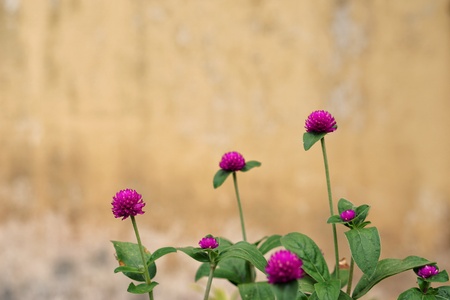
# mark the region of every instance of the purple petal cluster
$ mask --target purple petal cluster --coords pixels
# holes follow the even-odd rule
[[[218,247],[219,245],[217,241],[214,237],[210,236],[207,236],[203,238],[199,241],[199,246],[203,249],[214,249]]]
[[[244,157],[239,153],[234,151],[232,152],[228,152],[223,155],[219,164],[220,168],[226,171],[238,171],[244,168],[244,167],[246,163]]]
[[[322,110],[317,110],[310,114],[305,122],[305,128],[307,132],[316,133],[329,133],[334,131],[338,128],[335,120],[333,116],[329,112]]]
[[[420,277],[424,278],[428,278],[432,276],[436,275],[439,273],[439,269],[436,266],[432,265],[426,265],[417,270],[417,275]]]
[[[268,282],[272,284],[283,283],[289,282],[300,278],[304,276],[304,272],[302,268],[303,262],[298,256],[291,252],[287,250],[280,250],[276,252],[271,256],[265,269],[268,275]]]
[[[340,217],[343,221],[348,222],[354,219],[356,215],[355,211],[351,209],[350,210],[346,210],[341,213],[340,216]]]
[[[141,209],[147,204],[143,200],[141,195],[132,189],[126,189],[118,191],[113,198],[112,205],[112,211],[115,217],[118,218],[122,217],[122,221],[130,216],[135,216],[138,214],[142,214],[145,212]]]

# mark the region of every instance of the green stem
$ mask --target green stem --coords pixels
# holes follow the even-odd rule
[[[244,217],[241,202],[239,194],[236,172],[233,172],[233,179],[236,196],[238,204],[239,211],[241,224],[242,231],[243,237],[243,241],[247,242],[247,239],[244,222]]]
[[[347,294],[350,295],[352,286],[353,275],[354,269],[354,261],[353,256],[351,259],[349,272],[349,276],[347,286]]]
[[[134,216],[130,216],[133,226],[138,244],[144,268],[144,276],[147,284],[151,284],[151,280],[147,265],[145,258],[144,252],[139,233],[135,218]],[[153,291],[150,291],[149,294],[149,299],[152,300],[153,300]]]
[[[216,267],[216,264],[214,263],[210,263],[210,270],[209,275],[205,292],[204,299],[204,300],[208,300],[211,287],[213,278],[214,271]]]
[[[333,206],[333,202],[332,198],[331,187],[328,162],[325,143],[325,139],[324,136],[321,140],[321,142],[323,157],[325,169],[327,185],[328,199],[330,211],[330,216],[334,216]],[[341,278],[340,277],[339,270],[339,252],[337,235],[336,228],[336,224],[332,223],[333,237],[334,242],[335,258],[335,271],[337,279]]]

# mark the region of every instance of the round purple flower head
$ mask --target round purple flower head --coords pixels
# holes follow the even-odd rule
[[[234,152],[229,152],[224,154],[221,159],[220,164],[219,163],[220,168],[226,171],[238,171],[242,169],[243,169],[246,163],[244,158],[240,153],[233,151]]]
[[[337,125],[335,120],[333,116],[329,112],[322,110],[317,110],[310,114],[305,122],[305,128],[307,132],[318,133],[331,133],[337,129]]]
[[[115,217],[118,218],[122,217],[122,221],[130,216],[135,216],[138,214],[142,214],[145,212],[141,209],[147,204],[142,200],[142,196],[133,189],[124,189],[126,190],[121,190],[113,197],[112,206],[112,211]]]
[[[218,247],[219,245],[216,239],[212,236],[209,235],[203,238],[199,241],[199,246],[203,249],[214,249]]]
[[[340,216],[340,217],[343,221],[348,222],[354,219],[356,215],[355,211],[351,209],[350,210],[346,210],[341,213]]]
[[[291,252],[287,250],[281,250],[276,252],[271,256],[265,269],[268,275],[268,282],[272,284],[283,283],[289,282],[300,278],[304,276],[304,271],[300,268],[303,264],[302,260],[298,256]]]
[[[428,278],[432,276],[436,275],[439,273],[439,269],[436,266],[432,265],[425,265],[417,270],[416,274],[420,277],[424,278]]]

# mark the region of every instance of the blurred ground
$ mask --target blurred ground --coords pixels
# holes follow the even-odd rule
[[[140,299],[125,292],[128,281],[111,272],[116,266],[110,239],[133,240],[130,223],[112,218],[110,203],[115,192],[126,187],[137,189],[147,201],[146,214],[139,219],[145,244],[151,249],[168,245],[194,245],[208,232],[238,241],[240,227],[231,181],[214,191],[211,181],[223,152],[238,150],[249,160],[262,161],[262,167],[238,176],[250,242],[274,233],[302,232],[312,237],[326,253],[332,253],[331,231],[325,223],[328,216],[325,181],[319,147],[304,152],[301,142],[305,117],[315,109],[327,109],[335,116],[340,128],[327,139],[334,197],[371,205],[370,221],[379,228],[383,246],[382,257],[402,258],[414,254],[438,261],[442,268],[449,268],[450,158],[449,120],[450,101],[450,0],[359,1],[353,0],[319,1],[163,1],[91,1],[85,0],[37,1],[4,0],[0,2],[0,228],[1,250],[0,299]],[[160,297],[166,299],[194,299],[202,297],[192,286],[195,264],[179,253],[161,261]],[[379,299],[387,299],[414,284],[414,276],[407,274],[394,283],[385,283],[373,293]],[[169,279],[177,282],[177,289],[168,286]]]

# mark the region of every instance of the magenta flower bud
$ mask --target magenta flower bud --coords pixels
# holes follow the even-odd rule
[[[335,120],[333,116],[329,112],[322,110],[317,110],[310,114],[305,122],[305,128],[307,132],[316,133],[331,133],[337,129],[337,125]]]
[[[147,204],[142,200],[142,196],[134,190],[130,189],[124,189],[126,190],[121,190],[113,197],[112,206],[112,211],[115,217],[118,218],[122,217],[122,221],[130,216],[135,216],[138,214],[142,214],[145,212],[141,209]]]
[[[439,273],[439,269],[436,266],[432,265],[425,265],[417,270],[416,274],[420,277],[425,278],[425,279],[438,274]]]
[[[223,155],[219,165],[221,169],[225,170],[226,171],[238,171],[244,168],[244,167],[246,163],[244,157],[239,153],[234,151],[232,152],[228,152]]]
[[[291,252],[287,250],[281,250],[276,252],[271,256],[265,269],[268,275],[268,282],[272,284],[283,283],[289,282],[300,278],[304,276],[304,272],[302,268],[303,262],[298,256]]]
[[[356,214],[354,210],[350,209],[351,210],[346,210],[341,213],[340,216],[341,219],[346,222],[349,222],[355,218]]]
[[[210,235],[203,238],[199,241],[199,246],[203,249],[214,249],[218,247],[219,245],[216,239]]]

